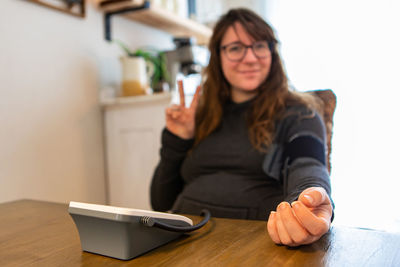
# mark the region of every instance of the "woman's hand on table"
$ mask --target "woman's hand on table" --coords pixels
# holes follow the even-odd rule
[[[303,191],[299,196],[298,201],[294,201],[291,205],[287,202],[283,202],[279,204],[276,211],[271,212],[267,225],[268,232],[271,238],[275,243],[290,246],[297,246],[312,243],[316,241],[323,235],[329,231],[331,222],[332,212],[332,205],[329,196],[323,188],[319,187],[310,187]]]
[[[184,139],[190,139],[194,137],[195,121],[195,114],[199,99],[200,86],[198,86],[194,95],[191,103],[189,107],[186,107],[185,102],[185,97],[184,92],[183,85],[182,81],[178,81],[178,85],[180,98],[180,104],[171,106],[166,109],[166,128],[172,133]]]

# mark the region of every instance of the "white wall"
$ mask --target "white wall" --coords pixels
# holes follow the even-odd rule
[[[108,85],[118,85],[120,79],[118,58],[122,52],[117,46],[106,42],[103,37],[103,14],[95,9],[92,2],[87,3],[87,16],[83,20],[24,1],[2,0],[0,13],[0,202],[26,198],[65,202],[72,200],[102,203],[106,202],[102,117],[98,96],[99,89]],[[113,36],[127,43],[134,49],[140,46],[157,44],[157,48],[165,49],[173,46],[168,34],[116,16],[113,20]]]
[[[397,206],[400,174],[398,170],[400,145],[398,136],[399,128],[398,108],[400,57],[400,18],[399,14],[400,4],[397,0],[305,0],[301,1],[291,0],[270,0],[267,7],[269,20],[276,30],[281,42],[281,49],[287,71],[293,85],[300,90],[330,88],[334,90],[338,99],[334,128],[332,160],[332,174],[333,196],[336,203],[336,216],[335,223],[390,230],[400,231],[400,212]]]
[[[203,0],[199,1],[196,1],[196,18],[199,22],[207,24],[212,27],[222,14],[225,14],[229,9],[236,8],[248,8],[252,10],[258,14],[264,17],[266,12],[265,9],[268,1],[262,0]]]

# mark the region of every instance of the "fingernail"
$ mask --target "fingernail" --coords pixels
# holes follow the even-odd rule
[[[299,205],[298,201],[295,201],[291,203],[291,205],[294,209],[298,209],[299,208],[298,204]]]
[[[278,206],[279,211],[280,210],[284,210],[286,207],[286,203],[284,202],[282,203]]]
[[[304,195],[304,198],[308,200],[307,201],[310,203],[308,204],[313,204],[313,198],[312,197],[308,195]]]
[[[268,217],[267,221],[268,219],[268,221],[273,220],[274,220],[275,216],[275,212],[273,211],[271,211],[269,216]]]

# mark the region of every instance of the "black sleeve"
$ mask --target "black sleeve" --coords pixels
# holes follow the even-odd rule
[[[310,111],[303,112],[297,116],[291,116],[286,124],[287,128],[285,135],[285,149],[291,145],[292,151],[291,153],[292,157],[288,156],[283,159],[283,182],[286,201],[291,202],[297,200],[302,191],[310,187],[321,187],[325,189],[329,196],[331,195],[331,187],[329,174],[325,163],[326,143],[325,139],[326,137],[324,124],[320,116],[316,113]],[[294,151],[296,148],[302,151]]]
[[[161,140],[162,146],[160,150],[160,161],[155,170],[152,181],[150,191],[152,208],[157,211],[166,211],[171,209],[178,195],[182,190],[184,183],[181,176],[180,171],[182,163],[186,156],[188,151],[193,146],[193,140],[185,140],[178,137],[173,134],[166,129],[163,130]]]

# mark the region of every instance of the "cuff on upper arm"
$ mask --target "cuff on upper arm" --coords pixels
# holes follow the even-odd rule
[[[310,133],[300,133],[290,138],[289,142],[285,146],[284,151],[282,157],[284,162],[287,160],[289,165],[298,158],[306,157],[315,159],[322,163],[326,167],[326,152],[325,145],[319,138],[314,135]]]

